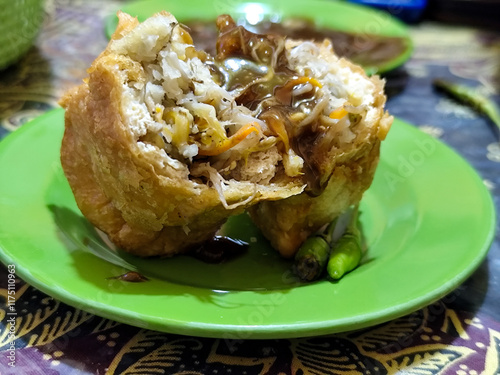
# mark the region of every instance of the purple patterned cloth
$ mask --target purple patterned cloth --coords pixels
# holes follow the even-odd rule
[[[353,332],[311,338],[270,340],[227,340],[182,336],[142,329],[102,318],[55,300],[19,279],[15,278],[17,318],[12,331],[9,324],[9,269],[0,265],[0,374],[65,374],[267,374],[454,374],[467,375],[500,373],[500,241],[498,231],[486,260],[465,283],[440,301],[404,317],[376,326]],[[431,82],[437,76],[476,86],[499,101],[500,75],[500,33],[481,31],[476,29],[425,22],[410,29],[415,42],[415,54],[405,66],[387,75],[388,109],[392,114],[411,123],[452,147],[476,168],[493,196],[496,208],[500,208],[500,146],[494,130],[486,119],[434,91]],[[30,119],[56,106],[61,93],[84,78],[86,69],[106,44],[103,28],[103,18],[119,6],[116,2],[78,1],[50,2],[47,20],[34,48],[17,64],[0,73],[0,138],[16,129]],[[10,365],[14,355],[15,367]]]

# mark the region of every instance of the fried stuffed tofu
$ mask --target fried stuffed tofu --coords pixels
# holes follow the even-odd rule
[[[254,34],[239,26],[228,16],[221,16],[216,20],[219,33],[216,56],[211,56],[195,47],[187,29],[169,13],[161,12],[141,23],[124,13],[119,13],[119,24],[107,47],[93,63],[83,84],[65,94],[60,103],[65,109],[65,130],[61,150],[62,166],[82,214],[120,248],[140,256],[181,254],[212,238],[229,217],[247,211],[275,249],[286,257],[291,257],[306,238],[361,199],[364,191],[370,186],[378,162],[380,143],[389,131],[392,119],[384,110],[383,81],[376,77],[368,78],[361,68],[335,55],[328,40],[322,43],[288,40],[280,36]]]

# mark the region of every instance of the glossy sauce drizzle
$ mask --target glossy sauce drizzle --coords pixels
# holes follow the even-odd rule
[[[312,195],[319,195],[324,187],[319,183],[321,174],[315,153],[316,139],[322,135],[315,123],[299,126],[304,117],[311,113],[321,100],[318,89],[321,85],[312,78],[301,76],[289,67],[285,47],[285,37],[277,34],[257,34],[237,25],[229,15],[218,16],[216,23],[219,33],[217,38],[215,58],[212,67],[221,85],[229,91],[238,90],[236,102],[256,112],[256,117],[267,123],[271,135],[276,136],[282,141],[282,152],[288,152],[289,147],[305,161],[305,179],[308,187],[305,191]],[[308,146],[303,146],[305,140]]]

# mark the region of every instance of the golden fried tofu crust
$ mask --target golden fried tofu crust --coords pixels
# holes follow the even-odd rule
[[[141,256],[180,254],[212,237],[228,217],[248,210],[253,220],[283,257],[292,257],[306,238],[361,199],[364,192],[371,184],[379,158],[380,143],[388,132],[392,119],[384,110],[383,81],[376,77],[367,77],[362,69],[335,55],[329,42],[287,41],[274,37],[257,36],[236,26],[230,18],[220,19],[221,31],[220,50],[215,59],[194,47],[190,36],[170,13],[162,12],[141,23],[124,13],[119,13],[119,24],[107,47],[93,63],[83,84],[67,93],[60,101],[65,110],[65,131],[61,148],[61,162],[77,203],[84,216],[122,249]],[[224,59],[233,59],[244,50],[250,50],[242,66],[261,66],[248,76],[231,76]],[[269,50],[277,57],[269,60]]]
[[[344,212],[352,205],[359,203],[364,193],[371,185],[379,160],[381,141],[385,139],[393,120],[384,110],[386,99],[384,92],[384,82],[377,76],[368,78],[362,68],[343,58],[337,59],[328,41],[318,45],[317,53],[320,59],[339,69],[350,71],[346,79],[353,73],[372,84],[370,92],[358,92],[357,96],[370,95],[370,114],[364,116],[352,129],[354,134],[353,139],[337,147],[332,147],[325,152],[316,154],[317,163],[321,166],[318,169],[319,178],[327,187],[317,196],[312,195],[306,191],[298,195],[278,201],[261,202],[248,209],[253,221],[270,241],[273,247],[279,251],[281,255],[287,258],[293,257],[305,239]],[[291,49],[302,43],[298,41],[289,41],[287,48]]]
[[[211,238],[230,215],[243,212],[246,207],[262,199],[278,199],[299,193],[303,188],[301,182],[288,182],[263,187],[256,183],[232,181],[224,188],[225,206],[214,187],[191,178],[189,169],[167,156],[161,147],[141,141],[141,137],[131,129],[132,106],[137,105],[132,101],[125,102],[130,82],[140,82],[149,79],[143,65],[130,55],[117,52],[116,43],[136,29],[139,24],[135,19],[121,12],[119,26],[108,47],[94,62],[89,70],[89,76],[83,84],[67,93],[60,102],[65,109],[65,130],[61,150],[61,162],[79,208],[89,221],[108,235],[112,242],[127,251],[141,256],[162,255],[172,255],[186,251],[193,245]],[[162,28],[172,25],[165,40],[173,40],[183,38],[172,15],[163,13],[155,16],[163,21]],[[137,37],[144,36],[144,30]],[[132,40],[128,43],[142,43]]]

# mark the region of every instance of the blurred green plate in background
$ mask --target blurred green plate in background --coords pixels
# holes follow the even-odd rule
[[[312,21],[317,28],[335,30],[356,35],[349,43],[358,47],[359,51],[354,55],[349,55],[354,62],[360,63],[368,74],[381,73],[391,70],[401,65],[410,58],[413,49],[413,45],[405,25],[388,13],[363,6],[338,1],[324,0],[279,0],[251,1],[233,0],[229,1],[219,0],[214,2],[202,0],[179,1],[165,0],[142,0],[123,4],[120,9],[142,21],[156,13],[165,10],[173,14],[180,22],[185,23],[195,20],[215,22],[217,16],[225,13],[230,14],[237,22],[251,25],[264,20],[271,20],[275,22],[281,22],[288,19],[302,19]],[[117,25],[117,18],[114,14],[109,16],[106,23],[106,33],[108,37],[112,35]],[[374,36],[392,38],[392,42],[376,48],[370,36]],[[370,54],[369,63],[362,64],[366,59]],[[338,50],[344,49],[339,46]]]
[[[381,160],[373,184],[365,194],[361,206],[361,219],[368,248],[361,265],[338,282],[324,280],[309,284],[299,284],[290,273],[290,262],[279,258],[245,215],[231,218],[224,229],[227,234],[249,242],[251,247],[244,255],[222,264],[207,264],[187,256],[164,259],[140,259],[109,249],[79,212],[60,165],[59,151],[64,125],[64,110],[58,109],[40,117],[11,134],[0,143],[0,258],[6,264],[15,264],[17,275],[47,294],[71,305],[107,318],[146,328],[180,334],[241,339],[298,337],[333,333],[370,326],[407,314],[436,300],[453,290],[474,271],[485,257],[494,234],[495,217],[491,198],[482,181],[468,164],[447,147],[400,120],[396,120],[382,148]],[[146,282],[132,283],[113,278],[127,272],[127,267],[136,269],[150,279]]]

